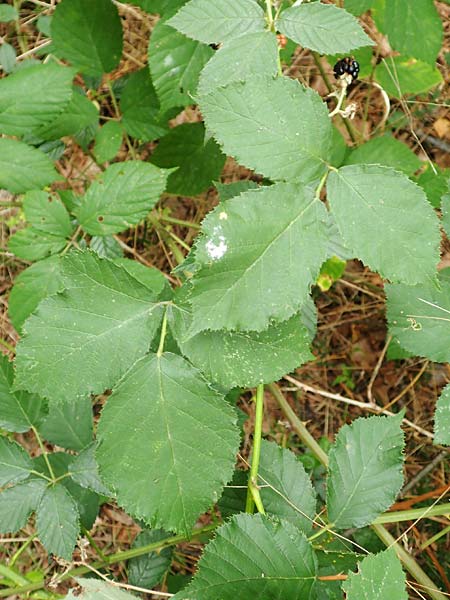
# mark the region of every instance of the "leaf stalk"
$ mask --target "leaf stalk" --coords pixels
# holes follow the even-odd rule
[[[256,405],[254,430],[252,459],[248,483],[248,487],[246,503],[246,512],[252,513],[255,506],[260,513],[265,514],[257,483],[261,449],[262,431],[262,425],[264,413],[264,385],[260,384],[257,388],[255,401]]]

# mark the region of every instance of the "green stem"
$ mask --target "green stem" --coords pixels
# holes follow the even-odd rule
[[[43,455],[44,459],[53,482],[54,482],[56,478],[52,467],[48,457],[48,454],[45,448],[41,438],[37,430],[33,425],[31,428],[37,440],[39,446]]]
[[[29,581],[14,570],[6,565],[0,564],[0,575],[2,575],[8,579],[19,585],[25,585],[29,583]]]
[[[274,25],[274,21],[272,9],[272,0],[266,0],[266,17],[268,25],[268,29],[271,31],[275,31]]]
[[[264,385],[260,384],[257,388],[256,395],[255,426],[254,424],[253,446],[252,459],[248,483],[248,487],[246,505],[246,512],[252,513],[256,504],[258,512],[264,514],[264,510],[260,496],[258,486],[258,474],[261,448],[262,432],[262,426],[264,411]]]
[[[157,352],[157,356],[158,358],[162,356],[164,348],[164,344],[167,332],[167,308],[166,308],[163,319],[161,332],[159,346]]]
[[[102,561],[107,561],[107,558],[97,544],[93,538],[85,527],[82,528],[83,531],[83,535],[88,539],[90,545],[95,551]]]
[[[424,507],[420,508],[401,511],[394,511],[382,514],[374,522],[374,524],[394,523],[404,521],[414,520],[432,517],[433,516],[446,515],[450,515],[450,502],[443,504],[438,504],[428,508]]]
[[[424,591],[434,600],[445,600],[446,597],[438,590],[436,585],[421,568],[410,554],[406,552],[403,548],[382,525],[376,522],[371,527],[384,543],[388,547],[393,547],[405,567],[418,583],[424,586]],[[328,467],[328,456],[311,436],[303,424],[291,408],[281,391],[275,384],[270,384],[269,389],[279,403],[280,407],[296,432],[305,445],[310,448],[317,458],[324,466]],[[408,512],[411,516],[412,511],[399,511],[403,513]],[[421,516],[426,511],[421,508]]]
[[[159,215],[159,220],[169,223],[176,224],[194,229],[198,229],[199,230],[201,229],[201,225],[192,222],[179,219],[176,218],[163,215]]]
[[[329,170],[327,170],[325,174],[322,177],[316,190],[315,194],[315,198],[320,199],[320,195],[323,188],[326,182],[327,178],[329,174]]]
[[[25,550],[26,550],[36,537],[36,534],[32,534],[24,543],[14,554],[9,562],[9,566],[11,569]],[[25,582],[28,583],[28,581]],[[20,582],[15,582],[18,583]]]
[[[118,103],[111,83],[108,79],[106,82],[117,119],[120,123],[121,115]],[[128,148],[131,155],[133,159],[136,159],[135,151],[130,139],[127,133],[125,131],[124,137]]]
[[[91,566],[96,569],[100,569],[113,564],[131,559],[152,552],[159,551],[167,547],[173,546],[186,541],[192,541],[215,530],[217,527],[215,524],[206,526],[200,529],[193,531],[190,536],[180,535],[173,536],[161,541],[156,542],[137,548],[133,548],[129,550],[105,556],[105,560],[94,562]],[[21,595],[44,588],[46,584],[45,580],[40,582],[29,583],[16,588],[9,588],[0,590],[0,598],[7,598],[16,595]],[[78,566],[66,572],[58,579],[58,584],[74,577],[83,575],[92,571],[88,566]]]
[[[272,394],[278,402],[282,410],[301,440],[312,452],[324,466],[328,466],[328,457],[324,450],[320,446],[309,432],[305,426],[300,420],[292,409],[282,393],[276,384],[272,383],[267,386]]]

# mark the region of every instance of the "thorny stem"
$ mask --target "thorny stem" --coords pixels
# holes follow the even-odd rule
[[[33,425],[31,428],[37,440],[37,441],[42,453],[49,472],[53,482],[54,482],[56,478],[52,467],[48,457],[48,454],[45,448],[41,438],[37,430]]]
[[[371,527],[386,546],[394,548],[398,557],[409,572],[416,580],[420,584],[424,587],[424,591],[434,600],[445,600],[446,597],[438,590],[436,585],[421,568],[414,559],[392,536],[379,522],[378,518]],[[328,467],[328,456],[314,439],[294,412],[290,406],[282,393],[274,383],[268,386],[271,392],[278,401],[281,408],[292,427],[306,446],[315,454],[317,458],[324,466]],[[428,516],[432,509],[428,510],[421,508],[421,515],[426,511]],[[416,509],[402,512],[411,514]],[[385,522],[386,514],[379,517]]]
[[[191,541],[215,530],[218,527],[214,524],[195,530],[188,536],[182,534],[166,538],[166,539],[143,546],[105,556],[105,560],[94,562],[91,566],[98,569],[134,558],[152,552],[156,552],[168,547],[173,546],[186,541]],[[0,590],[0,598],[7,598],[13,595],[20,595],[44,588],[47,582],[43,580],[38,582],[28,583],[19,587]],[[59,583],[80,575],[90,572],[91,568],[83,565],[71,569],[64,573],[57,581]]]
[[[261,448],[262,430],[262,426],[264,411],[264,385],[260,384],[257,388],[255,402],[256,403],[255,418],[252,459],[248,483],[246,506],[246,512],[252,513],[255,505],[259,513],[265,514],[257,483]]]

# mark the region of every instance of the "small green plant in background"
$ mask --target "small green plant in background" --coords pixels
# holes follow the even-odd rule
[[[70,564],[55,582],[89,573],[89,564],[70,565],[80,536],[95,544],[89,534],[102,503],[113,500],[144,527],[131,550],[100,556],[95,571],[127,559],[130,584],[147,590],[164,580],[173,560],[172,546],[188,539],[209,539],[193,579],[175,594],[176,598],[207,600],[235,598],[332,599],[407,599],[407,585],[436,600],[446,596],[383,524],[450,513],[449,503],[387,514],[403,485],[404,413],[357,419],[341,428],[327,452],[312,437],[273,382],[312,359],[311,344],[316,332],[316,313],[310,290],[316,283],[324,293],[342,276],[347,259],[357,258],[386,281],[389,331],[394,347],[439,362],[449,362],[450,282],[446,269],[439,271],[441,228],[450,236],[448,174],[423,161],[388,132],[348,147],[335,125],[343,122],[355,138],[351,117],[358,109],[346,96],[357,74],[385,100],[423,93],[443,83],[435,63],[442,44],[442,24],[432,0],[424,0],[411,12],[407,0],[347,0],[343,3],[239,0],[135,0],[129,4],[160,16],[149,39],[148,65],[120,79],[112,76],[123,56],[122,25],[117,6],[109,0],[62,0],[51,15],[42,14],[36,22],[46,40],[41,46],[46,60],[14,58],[4,44],[0,49],[0,62],[6,75],[0,83],[0,186],[17,196],[27,225],[9,238],[9,253],[31,264],[18,275],[9,297],[9,316],[20,337],[13,364],[4,356],[0,363],[0,533],[16,533],[33,516],[37,535],[47,552]],[[360,70],[345,72],[336,81],[337,107],[332,111],[315,90],[284,74],[278,35],[316,54],[329,56],[330,66],[352,54]],[[221,200],[199,224],[179,220],[157,204],[163,193],[196,196],[219,180],[227,156],[261,176],[258,180],[216,185]],[[297,454],[262,437],[265,387],[278,401],[314,460],[310,470],[327,476],[326,493],[319,481],[319,496]],[[178,264],[170,276],[122,254],[130,249],[118,235],[145,220],[168,243]],[[73,142],[97,162],[98,176],[83,189],[70,187],[56,163]],[[246,470],[235,468],[241,441],[242,414],[235,407],[234,389],[253,390],[255,411],[252,450]],[[368,11],[398,55],[374,63],[373,42],[356,17]],[[450,393],[446,387],[435,412],[434,444],[450,445]],[[131,594],[101,579],[82,578],[83,598],[127,599]],[[14,580],[12,567],[0,586],[0,598],[41,590],[45,581]],[[372,554],[347,539],[349,530],[362,530],[370,525],[387,549]],[[191,104],[198,107],[204,121],[169,126],[170,120]],[[30,432],[42,452],[34,458],[14,438],[15,433]],[[0,4],[0,21],[18,24],[21,2],[15,8]],[[223,521],[197,527],[199,516],[218,505]],[[186,225],[197,236],[189,244],[174,234],[169,224]],[[91,400],[111,390],[95,424]],[[353,389],[350,365],[334,381]],[[141,160],[146,142],[160,141],[148,160]],[[115,112],[105,116],[100,109],[106,96]],[[59,447],[50,453],[45,442]]]

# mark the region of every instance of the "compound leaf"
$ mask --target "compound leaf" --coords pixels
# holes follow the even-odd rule
[[[49,442],[70,450],[80,451],[91,443],[93,434],[93,417],[92,404],[90,398],[86,396],[73,403],[73,398],[58,398],[58,402],[50,402],[48,409],[48,414],[38,428],[41,435]]]
[[[304,302],[326,256],[327,244],[328,218],[323,204],[313,196],[313,192],[297,185],[280,183],[276,185],[246,192],[221,204],[206,217],[202,225],[202,235],[196,245],[196,260],[202,266],[193,279],[193,289],[190,299],[193,311],[192,334],[204,330],[234,329],[260,331],[268,327],[271,319],[286,320],[299,311]]]
[[[57,195],[41,191],[30,191],[23,197],[23,207],[26,219],[31,224],[35,230],[44,232],[44,233],[61,237],[66,238],[72,234],[73,230],[69,214],[61,200]]]
[[[189,37],[207,44],[226,41],[253,32],[263,31],[266,25],[263,11],[255,0],[234,0],[230,3],[219,0],[192,0],[186,4],[168,21],[169,25]]]
[[[391,506],[403,483],[403,472],[402,474],[404,438],[401,426],[402,414],[391,417],[377,416],[356,419],[351,425],[345,425],[341,428],[329,453],[329,470],[327,488],[327,505],[330,522],[340,529],[352,527],[360,528],[371,523],[380,514]]]
[[[46,481],[43,479],[32,479],[6,489],[0,495],[0,533],[15,533],[25,526],[31,513],[35,510],[46,487]]]
[[[172,561],[173,549],[169,547],[158,551],[154,551],[132,559],[128,563],[128,571],[129,581],[132,585],[149,589],[160,583],[165,574],[170,567]],[[135,539],[132,546],[134,548],[139,548],[168,538],[168,533],[161,529],[143,530]]]
[[[65,291],[43,301],[24,326],[25,334],[17,347],[16,370],[16,384],[20,387],[60,402],[66,397],[71,398],[99,393],[112,386],[130,367],[133,363],[146,353],[160,323],[161,310],[150,290],[128,274],[123,268],[90,252],[72,252],[62,260],[62,274]]]
[[[316,499],[311,481],[302,464],[291,451],[280,447],[275,443],[262,440],[258,482],[261,486],[260,494],[264,507],[267,512],[275,515],[279,518],[290,522],[307,535],[311,532],[313,520],[316,513]]]
[[[261,515],[239,514],[217,530],[216,537],[206,547],[193,580],[189,587],[175,595],[175,600],[186,600],[192,598],[199,600],[209,600],[214,597],[223,600],[233,600],[237,598],[288,598],[292,600],[311,600],[315,595],[313,589],[317,568],[317,562],[313,551],[307,539],[290,523],[285,521],[277,522]]]
[[[36,511],[36,525],[39,538],[48,552],[69,561],[71,560],[79,532],[79,515],[75,501],[63,485],[56,484],[47,488],[41,498]]]
[[[117,493],[118,502],[128,511],[151,525],[173,531],[189,532],[201,512],[207,509],[220,495],[223,487],[230,478],[234,468],[235,456],[239,443],[239,435],[234,411],[221,396],[209,387],[198,371],[177,355],[166,353],[160,357],[151,354],[139,361],[119,383],[103,410],[98,429],[99,446],[97,453],[101,476]]]
[[[450,347],[449,343],[450,335],[450,282],[440,277],[440,289],[433,283],[418,286],[386,285],[387,303],[387,315],[390,333],[397,340],[401,347],[417,356],[423,356],[437,362],[450,362]]]
[[[423,163],[417,156],[407,145],[390,135],[385,135],[377,138],[373,138],[350,152],[344,162],[345,165],[364,164],[378,164],[396,169],[403,172],[407,175],[411,175],[420,168]]]
[[[325,170],[325,162],[328,157],[332,130],[326,107],[317,93],[311,89],[305,88],[295,80],[284,77],[275,79],[260,75],[255,75],[242,82],[234,82],[213,91],[200,99],[200,104],[207,128],[222,145],[225,152],[233,156],[242,164],[274,180],[299,180],[309,182],[321,176]]]
[[[435,418],[434,431],[434,444],[450,445],[450,383],[443,390],[436,404]]]
[[[91,76],[97,76],[111,71],[117,67],[121,57],[123,44],[121,22],[117,8],[110,0],[97,0],[93,3],[89,0],[63,0],[56,8],[51,23],[51,35],[53,45],[58,56],[69,60],[77,69]]]
[[[0,488],[12,483],[16,483],[28,478],[32,469],[32,463],[30,458],[26,451],[17,443],[9,440],[3,436],[0,439]]]
[[[75,70],[55,64],[36,64],[20,70],[9,76],[0,80],[0,132],[7,135],[21,136],[55,119],[66,107],[72,97],[72,81]]]
[[[13,391],[13,385],[14,375],[13,364],[3,354],[0,358],[0,427],[8,431],[22,433],[28,431],[31,427],[40,423],[46,412],[47,407],[44,400],[34,395],[19,391]]]
[[[236,387],[253,387],[261,383],[269,383],[278,379],[312,358],[309,347],[311,339],[298,314],[284,322],[270,324],[267,330],[260,332],[230,331],[203,331],[197,334],[190,334],[190,326],[192,322],[191,310],[188,302],[183,302],[179,294],[171,313],[171,328],[181,351],[194,365],[201,370],[208,380],[216,382],[225,389]]]
[[[98,465],[95,456],[95,445],[91,444],[83,450],[80,453],[72,462],[70,465],[70,471],[72,479],[82,487],[86,488],[107,496],[111,495],[111,493],[101,481],[98,471]]]
[[[168,132],[168,126],[159,118],[160,104],[156,92],[151,79],[148,67],[142,69],[131,74],[122,91],[120,102],[120,107],[122,114],[122,122],[123,126],[129,135],[142,141],[151,141],[160,137]]]
[[[42,152],[20,141],[6,138],[0,138],[0,186],[15,194],[23,193],[30,190],[39,189],[55,181],[62,180],[61,176],[57,173],[50,158]]]
[[[390,600],[394,598],[397,600],[407,600],[408,596],[406,592],[406,579],[400,562],[393,548],[392,548],[374,555],[368,555],[363,560],[358,563],[358,572],[354,573],[350,571],[348,574],[348,578],[343,584],[343,590],[345,591],[347,600]]]
[[[79,222],[87,232],[93,235],[106,235],[116,233],[135,225],[144,218],[157,202],[166,185],[168,173],[151,164],[141,161],[131,161],[116,163],[109,166],[91,185],[76,212]]]
[[[222,153],[218,145],[213,139],[205,140],[205,129],[203,123],[186,123],[174,128],[160,140],[158,145],[151,157],[151,162],[161,168],[176,168],[168,177],[166,191],[171,194],[193,196],[200,194],[208,188],[221,174],[226,158]]]
[[[443,25],[433,0],[415,0],[414,4],[407,0],[388,0],[384,6],[383,33],[387,34],[390,43],[393,48],[402,54],[416,58],[434,66],[442,45],[443,35]]]
[[[439,257],[440,237],[439,222],[422,189],[404,175],[390,168],[373,165],[357,165],[343,167],[336,172],[331,173],[327,187],[330,206],[344,240],[349,249],[372,269],[376,270],[384,277],[394,282],[413,284],[434,278]],[[402,261],[397,260],[399,256],[403,257]]]
[[[154,86],[160,102],[161,114],[174,107],[183,107],[193,103],[200,73],[214,52],[209,46],[188,38],[160,20],[155,27],[150,38],[149,49],[149,65]]]
[[[294,6],[282,12],[276,26],[280,32],[302,46],[323,54],[346,53],[353,49],[373,44],[372,40],[366,34],[355,17],[346,11],[333,5],[323,4],[319,2]]]
[[[218,50],[208,62],[201,73],[198,86],[198,95],[205,95],[227,84],[238,81],[244,81],[257,72],[262,75],[275,76],[278,71],[278,48],[276,36],[271,32],[265,31],[247,34],[227,42]]]

